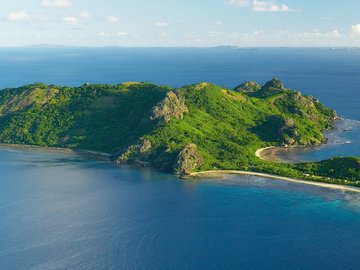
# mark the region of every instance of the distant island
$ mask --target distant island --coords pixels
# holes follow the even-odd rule
[[[228,89],[206,82],[190,85],[175,89],[146,83],[130,82],[114,85],[95,85],[87,83],[79,87],[63,87],[38,83],[17,88],[0,90],[0,144],[31,145],[69,149],[78,149],[101,153],[117,163],[138,163],[184,177],[195,176],[204,171],[216,172],[237,171],[254,172],[342,185],[358,185],[360,177],[360,157],[335,157],[325,161],[295,164],[274,162],[259,158],[259,149],[275,146],[287,147],[308,146],[327,143],[322,131],[332,128],[338,117],[335,111],[319,102],[316,98],[303,95],[299,92],[286,88],[279,79],[275,78],[263,85],[250,81],[244,83],[233,89]]]

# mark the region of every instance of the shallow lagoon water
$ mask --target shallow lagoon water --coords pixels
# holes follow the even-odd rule
[[[220,180],[184,181],[172,176],[144,168],[119,167],[110,163],[70,155],[49,153],[7,150],[1,149],[0,154],[0,269],[265,269],[295,269],[341,269],[360,269],[358,251],[360,247],[360,205],[359,194],[348,193],[274,180],[253,177],[233,176]]]

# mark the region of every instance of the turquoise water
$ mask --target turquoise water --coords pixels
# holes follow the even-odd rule
[[[360,269],[360,260],[358,254],[360,247],[360,212],[358,196],[330,190],[251,177],[229,177],[225,180],[183,181],[172,176],[158,173],[151,170],[116,166],[109,163],[68,155],[0,150],[0,269]]]
[[[261,178],[240,176],[217,180],[185,181],[146,168],[119,167],[110,163],[70,155],[0,149],[0,269],[217,269],[360,269],[360,197],[355,194]],[[340,115],[348,119],[360,120],[360,50],[302,49],[263,49],[241,50],[216,49],[0,49],[0,88],[13,87],[37,81],[53,84],[77,86],[87,81],[97,83],[117,83],[125,81],[147,81],[165,85],[178,86],[207,80],[230,88],[246,80],[264,82],[274,76],[282,78],[286,85],[315,96],[338,111]],[[360,129],[357,121],[346,121],[346,126],[340,126],[336,132],[329,134],[330,143],[317,149],[297,154],[294,159],[315,160],[334,155],[360,155]]]

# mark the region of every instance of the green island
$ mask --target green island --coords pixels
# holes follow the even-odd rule
[[[197,175],[196,172],[233,170],[268,174],[335,184],[358,186],[360,177],[360,157],[337,157],[318,162],[296,164],[272,162],[261,159],[254,154],[260,149],[273,146],[291,147],[316,145],[327,142],[322,131],[332,128],[338,117],[335,111],[319,102],[316,98],[303,95],[299,92],[286,88],[279,79],[275,78],[263,85],[253,82],[246,82],[233,89],[229,89],[205,82],[174,89],[147,83],[129,82],[116,85],[102,85],[85,84],[79,87],[63,87],[38,83],[17,88],[0,90],[0,143],[89,150],[108,154],[115,163],[138,163],[184,177]]]

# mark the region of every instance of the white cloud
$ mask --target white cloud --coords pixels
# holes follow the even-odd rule
[[[338,38],[342,37],[342,34],[336,29],[337,30],[333,30],[332,32],[327,33],[328,37]]]
[[[227,0],[227,3],[234,6],[245,7],[251,7],[252,10],[256,12],[286,12],[297,11],[287,6],[289,5],[282,4],[278,4],[274,1],[264,0]]]
[[[117,35],[122,37],[126,37],[130,35],[129,34],[128,32],[118,32]]]
[[[252,4],[253,6],[253,10],[259,12],[288,12],[293,10],[288,6],[283,4],[278,5],[273,3],[275,2],[272,1],[266,1],[254,0]]]
[[[208,37],[212,37],[213,38],[221,36],[223,33],[224,32],[213,31],[209,31],[207,34]]]
[[[351,28],[351,34],[356,35],[360,35],[360,24],[354,24],[356,25],[352,25]]]
[[[300,38],[323,38],[339,38],[342,36],[340,32],[336,29],[330,32],[323,32],[317,31],[307,32],[299,33],[296,35]]]
[[[264,33],[264,31],[260,30],[256,30],[252,33],[255,35],[260,35]]]
[[[109,16],[107,19],[108,22],[113,23],[118,23],[119,22],[119,18],[115,16]]]
[[[76,17],[66,16],[68,17],[63,17],[63,19],[62,19],[64,23],[69,24],[75,24],[79,21],[78,20]]]
[[[72,0],[41,0],[39,3],[39,5],[43,7],[56,8],[69,8],[73,6],[73,4]]]
[[[25,11],[15,11],[17,12],[12,12],[7,16],[7,20],[9,21],[16,22],[25,21],[29,21],[35,18],[31,15]]]
[[[80,17],[86,19],[86,18],[90,18],[91,16],[91,15],[88,11],[84,11],[80,13]]]
[[[241,6],[242,7],[247,6],[251,3],[250,2],[249,0],[228,0],[228,3],[231,5]]]
[[[168,23],[166,22],[155,22],[155,26],[158,27],[167,27],[168,25]]]
[[[132,37],[136,36],[128,32],[123,31],[121,32],[100,32],[99,31],[98,36],[108,38],[120,37],[123,38]]]

